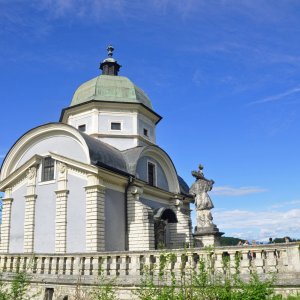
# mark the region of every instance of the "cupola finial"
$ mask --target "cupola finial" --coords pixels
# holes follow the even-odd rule
[[[113,54],[114,48],[111,44],[107,46],[108,56],[100,65],[100,69],[102,70],[102,75],[106,75],[117,76],[120,68],[122,66],[118,64],[118,62],[113,58]]]
[[[110,44],[107,48],[108,53],[108,57],[112,57],[113,55],[114,47]]]

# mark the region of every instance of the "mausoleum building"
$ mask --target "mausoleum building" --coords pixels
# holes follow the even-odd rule
[[[189,187],[179,176],[169,155],[156,144],[156,126],[161,120],[161,116],[155,112],[148,96],[128,78],[118,75],[121,66],[112,56],[113,49],[110,45],[108,49],[108,56],[100,65],[102,74],[80,85],[74,94],[69,107],[63,109],[59,122],[45,124],[32,129],[19,138],[8,152],[1,166],[0,190],[4,192],[2,216],[0,252],[5,253],[78,253],[106,251],[141,250],[153,250],[161,247],[172,248],[181,248],[191,244],[192,232],[190,210],[190,203],[195,200],[189,193]]]

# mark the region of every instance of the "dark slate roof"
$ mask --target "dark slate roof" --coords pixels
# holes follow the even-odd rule
[[[127,163],[129,173],[135,174],[136,168],[137,163],[140,156],[140,155],[145,148],[150,147],[148,146],[137,146],[137,147],[122,151],[122,153]],[[179,183],[180,191],[182,194],[189,195],[189,187],[185,181],[178,175],[177,175]],[[165,152],[165,151],[156,145],[155,146],[151,146],[152,147],[156,147]],[[173,163],[171,159],[170,159],[172,163]]]
[[[127,163],[129,173],[135,174],[136,168],[138,161],[139,158],[142,152],[146,147],[144,146],[138,146],[136,147],[122,151],[123,156]]]
[[[181,193],[188,195],[189,195],[189,187],[187,183],[178,175],[177,175],[179,183]]]
[[[89,149],[90,158],[91,160],[91,164],[109,169],[114,171],[128,173],[126,162],[121,152],[117,149],[99,140],[79,131],[79,132],[84,139]]]

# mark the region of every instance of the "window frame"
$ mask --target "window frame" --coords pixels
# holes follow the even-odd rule
[[[40,182],[43,183],[47,183],[51,182],[55,180],[56,166],[55,160],[50,156],[45,156],[42,160],[41,165],[40,178]],[[45,161],[49,159],[51,159],[53,163],[54,164],[48,165],[50,166],[45,166]],[[50,170],[50,174],[51,175],[52,172],[52,176],[50,176],[49,175],[45,176],[45,167],[49,168]]]
[[[110,121],[109,124],[110,124],[109,129],[109,131],[116,132],[122,131],[123,129],[123,125],[122,121]],[[120,129],[112,129],[112,124],[118,124],[120,125]]]
[[[147,160],[147,180],[149,185],[152,186],[157,187],[157,164],[153,161]],[[152,180],[153,184],[150,183],[150,179],[149,174],[150,176],[149,169],[149,165],[152,165],[153,167],[153,178]]]
[[[80,124],[82,125],[78,125],[77,129],[81,132],[85,133],[86,131],[86,124]],[[84,130],[79,129],[81,128],[84,128]]]
[[[145,128],[143,128],[143,135],[148,138],[149,138],[149,129]]]

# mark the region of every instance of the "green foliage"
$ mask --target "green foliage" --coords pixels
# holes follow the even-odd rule
[[[197,263],[198,269],[193,268],[193,262],[188,261],[186,253],[181,256],[181,268],[175,272],[174,266],[176,262],[176,256],[172,253],[161,253],[158,265],[150,267],[145,265],[140,288],[139,288],[136,293],[140,300],[241,300],[258,300],[271,299],[270,297],[273,293],[272,287],[276,278],[270,275],[268,280],[262,280],[257,273],[253,271],[247,281],[242,279],[238,271],[240,262],[240,255],[236,254],[235,265],[231,270],[229,256],[225,254],[222,258],[222,270],[216,270],[215,265],[213,249],[209,248],[207,252],[207,260],[199,258]],[[233,268],[233,274],[231,273]]]
[[[28,296],[30,278],[28,274],[24,271],[18,271],[13,277],[11,284],[7,285],[4,284],[2,280],[1,279],[0,286],[0,300],[27,300],[34,299],[38,294]]]
[[[117,300],[114,288],[115,279],[110,280],[106,280],[106,279],[102,273],[101,273],[98,280],[98,285],[91,291],[90,295],[90,299],[93,300]]]
[[[245,242],[245,240],[242,240],[238,238],[230,237],[225,237],[225,236],[220,238],[220,245],[223,246],[236,246],[241,240],[243,244]]]

